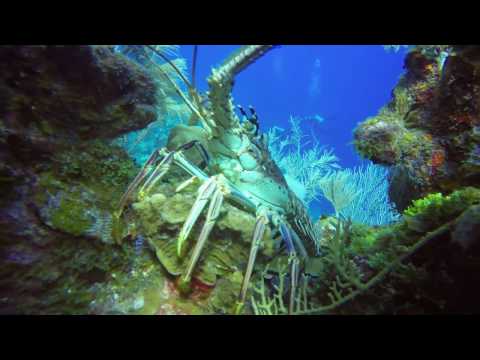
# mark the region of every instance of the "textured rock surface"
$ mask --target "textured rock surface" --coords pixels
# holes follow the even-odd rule
[[[395,166],[392,176],[390,196],[400,210],[405,209],[413,200],[434,191],[450,192],[461,186],[476,185],[480,184],[480,78],[479,47],[473,45],[467,47],[454,47],[451,55],[442,63],[437,54],[415,51],[408,54],[405,63],[406,72],[395,89],[391,103],[379,112],[377,116],[366,120],[355,131],[356,147],[361,154],[377,163]]]
[[[1,46],[0,51],[0,114],[9,143],[18,145],[27,144],[30,149],[44,151],[65,143],[101,137],[112,137],[131,130],[143,128],[155,119],[155,85],[141,68],[121,55],[115,53],[107,46]]]
[[[0,313],[87,313],[92,300],[97,297],[96,284],[108,281],[111,272],[129,273],[132,264],[133,244],[119,242],[128,232],[126,224],[116,220],[112,215],[119,198],[138,168],[122,149],[110,145],[105,139],[146,125],[155,119],[156,87],[144,70],[106,47],[76,46],[2,46],[0,51],[0,257],[2,264],[0,272]]]
[[[97,143],[91,145],[92,153],[74,151],[61,153],[69,159],[64,162],[54,157],[51,163],[43,163],[39,169],[25,167],[20,169],[24,176],[15,178],[12,182],[2,183],[2,199],[0,211],[1,226],[0,235],[0,253],[2,264],[0,275],[0,291],[5,303],[0,305],[0,311],[19,313],[86,313],[88,303],[96,296],[89,286],[99,281],[107,281],[110,270],[122,268],[127,269],[131,264],[132,244],[117,245],[118,241],[125,237],[128,229],[124,223],[117,221],[112,215],[119,197],[136,169],[133,163],[122,150]],[[80,157],[88,154],[92,162],[90,169],[82,168],[83,173],[75,176],[67,171]],[[107,177],[101,172],[108,168],[109,159],[116,164]],[[92,150],[103,148],[102,157]]]

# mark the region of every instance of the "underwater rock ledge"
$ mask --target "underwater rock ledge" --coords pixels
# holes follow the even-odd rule
[[[405,60],[406,73],[402,77],[393,92],[392,101],[380,111],[378,115],[361,123],[355,131],[355,145],[360,154],[378,164],[393,166],[390,191],[390,198],[401,212],[414,200],[436,191],[448,193],[462,186],[474,186],[480,184],[480,64],[479,60],[480,46],[454,46],[446,59],[440,58],[441,51],[428,53],[418,50],[410,51]]]
[[[128,256],[129,245],[116,245],[114,237],[122,237],[126,230],[122,224],[112,220],[112,213],[120,196],[138,169],[123,149],[110,145],[108,139],[145,126],[156,119],[157,86],[144,69],[106,46],[1,46],[0,51],[0,242],[0,254],[2,265],[0,272],[0,313],[89,313],[88,304],[95,297],[90,288],[94,282],[107,280],[112,269],[130,266],[131,260]]]
[[[0,51],[0,115],[3,120],[2,130],[8,134],[8,141],[19,146],[25,145],[38,151],[53,149],[58,145],[96,138],[114,137],[126,132],[143,128],[155,119],[155,97],[156,85],[140,66],[117,53],[107,46],[1,46]]]

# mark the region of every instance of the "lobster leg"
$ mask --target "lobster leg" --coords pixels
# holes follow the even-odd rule
[[[149,193],[149,192],[161,179],[169,170],[173,159],[173,152],[167,154],[157,166],[154,170],[150,176],[139,190],[139,196],[142,198]]]
[[[295,301],[296,297],[296,292],[298,285],[299,264],[299,260],[297,256],[295,251],[293,251],[290,255],[289,259],[290,267],[291,282],[290,287],[289,311],[289,314],[292,314],[294,310]]]
[[[144,179],[148,174],[152,164],[157,160],[159,155],[159,151],[155,150],[150,156],[149,158],[143,166],[141,170],[130,184],[125,192],[122,196],[119,203],[118,208],[118,216],[120,216],[126,204],[133,192],[137,189],[139,185]]]
[[[296,290],[298,283],[299,261],[294,245],[293,237],[291,229],[285,223],[281,222],[279,227],[281,235],[286,244],[289,255],[290,274],[291,282],[290,287],[289,310],[290,315],[294,310],[295,301],[296,295]]]
[[[216,194],[217,189],[217,185],[214,178],[208,180],[199,188],[197,198],[182,228],[178,238],[177,245],[177,252],[178,256],[182,256],[183,245],[190,233],[193,227],[201,213],[204,208],[214,193]]]
[[[209,161],[209,157],[205,148],[197,141],[192,141],[181,146],[174,151],[170,152],[163,148],[159,150],[155,150],[143,166],[141,170],[130,184],[120,200],[118,207],[117,215],[120,216],[128,201],[134,192],[140,187],[138,193],[141,198],[148,194],[148,193],[162,178],[166,174],[170,168],[171,164],[175,162],[191,174],[202,179],[208,178],[201,170],[197,171],[195,166],[188,163],[181,155],[182,151],[195,147],[201,156],[204,164],[207,165]],[[162,155],[162,158],[159,164],[154,167],[153,172],[152,169],[153,165]],[[178,158],[182,160],[178,163]]]
[[[248,288],[253,270],[254,265],[257,253],[264,235],[266,227],[268,223],[268,217],[264,214],[260,214],[257,218],[254,230],[251,247],[249,258],[246,271],[244,277],[241,290],[239,302],[237,304],[236,313],[240,313],[243,308],[246,298]]]
[[[220,213],[221,207],[223,203],[223,195],[221,189],[216,189],[212,197],[205,222],[198,240],[196,244],[189,262],[185,275],[182,277],[181,282],[184,285],[189,283],[191,279],[192,274],[199,259],[201,252],[205,245],[209,235],[215,224],[217,220]]]
[[[145,196],[163,177],[169,170],[171,165],[174,161],[174,155],[181,152],[183,150],[187,150],[195,146],[204,160],[208,162],[208,155],[203,147],[196,141],[192,141],[179,147],[176,151],[168,152],[165,148],[159,151],[164,154],[164,157],[160,163],[155,169],[151,175],[147,180],[140,190],[139,193],[141,197]]]
[[[296,298],[296,293],[298,285],[299,266],[300,262],[293,244],[300,240],[294,231],[292,231],[288,225],[278,218],[273,220],[277,225],[280,231],[281,235],[287,246],[289,257],[288,261],[290,276],[290,289],[288,313],[292,314],[294,310]],[[257,218],[255,226],[253,238],[246,272],[243,280],[242,287],[235,311],[237,314],[241,313],[246,299],[246,296],[254,265],[257,253],[264,235],[266,226],[269,222],[269,217],[265,214],[260,214]],[[303,255],[303,244],[300,249]]]

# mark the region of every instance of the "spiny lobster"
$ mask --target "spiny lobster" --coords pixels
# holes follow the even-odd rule
[[[243,308],[256,257],[267,226],[278,230],[289,254],[290,283],[289,311],[292,312],[298,280],[300,258],[308,258],[306,242],[316,243],[319,239],[319,235],[310,218],[304,204],[297,197],[287,184],[284,177],[270,155],[266,135],[259,132],[258,118],[254,109],[250,106],[249,115],[242,107],[238,107],[242,117],[242,121],[236,114],[231,95],[235,76],[275,47],[274,45],[249,45],[241,48],[211,73],[208,79],[209,90],[204,97],[194,87],[164,55],[153,47],[147,47],[159,56],[171,64],[188,87],[190,96],[185,95],[172,79],[167,74],[163,74],[192,112],[194,120],[200,123],[202,127],[195,127],[197,138],[171,151],[166,148],[155,150],[130,185],[120,200],[118,216],[135,194],[141,198],[147,195],[174,163],[193,177],[179,187],[186,186],[194,180],[202,182],[195,202],[180,232],[177,243],[177,254],[181,257],[184,244],[201,213],[209,202],[206,219],[185,272],[181,278],[180,285],[188,287],[194,270],[208,237],[218,218],[224,198],[255,215],[256,219],[249,257],[237,306],[238,313]],[[184,157],[184,151],[193,148],[197,148],[208,167],[204,170]],[[177,131],[191,131],[193,126],[180,126]],[[196,56],[194,54],[194,70]]]

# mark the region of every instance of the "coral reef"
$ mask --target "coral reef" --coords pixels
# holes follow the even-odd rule
[[[110,47],[102,46],[2,46],[0,50],[0,112],[9,142],[19,146],[26,143],[36,150],[43,151],[64,144],[85,139],[113,137],[132,130],[143,128],[155,119],[156,85],[142,68],[123,56],[115,53]]]
[[[342,217],[366,225],[375,226],[388,224],[394,222],[399,219],[399,214],[396,212],[388,198],[388,188],[389,184],[388,180],[389,174],[388,170],[381,166],[369,163],[353,169],[347,169],[336,172],[344,176],[344,187],[343,192],[350,188],[355,195],[351,201],[339,212]],[[333,178],[336,182],[343,177],[338,175]],[[330,182],[332,178],[327,178]],[[331,198],[332,196],[326,197]]]
[[[283,173],[289,186],[296,194],[307,205],[321,196],[322,191],[320,185],[323,178],[330,172],[341,167],[338,164],[338,158],[334,155],[332,150],[328,150],[318,144],[316,141],[312,144],[307,140],[308,136],[304,135],[300,127],[302,118],[292,116],[289,120],[291,128],[287,133],[283,128],[274,127],[267,133],[269,149],[272,157]],[[311,148],[306,147],[311,144]]]
[[[3,264],[0,278],[2,295],[10,312],[29,313],[85,313],[89,301],[93,300],[95,294],[88,289],[94,282],[106,280],[113,269],[128,268],[134,256],[132,244],[119,245],[118,241],[125,237],[128,231],[126,224],[119,221],[112,215],[125,186],[136,171],[134,164],[121,149],[110,147],[103,143],[89,144],[89,151],[73,150],[54,157],[51,163],[43,163],[41,171],[33,172],[31,168],[21,169],[30,173],[22,181],[11,185],[9,196],[3,197],[1,210],[2,228],[0,235],[0,248]]]
[[[209,241],[201,256],[198,268],[193,275],[192,287],[183,301],[190,304],[204,313],[232,313],[237,302],[244,271],[248,258],[252,236],[255,224],[255,216],[226,203],[220,213],[220,217]],[[186,180],[186,176],[178,173],[169,175],[168,182],[163,182],[157,185],[152,195],[132,205],[132,220],[136,225],[136,231],[143,236],[168,275],[169,286],[175,289],[178,278],[185,270],[194,244],[198,238],[203,224],[203,220],[196,224],[193,232],[189,238],[189,244],[186,252],[181,258],[177,254],[177,236],[191,209],[192,204],[196,199],[199,183],[192,184],[180,192],[176,192],[177,186]],[[276,249],[269,231],[264,236],[263,244],[256,267],[262,268],[266,262],[272,259]],[[179,295],[180,301],[183,297]],[[172,302],[173,307],[177,306]]]
[[[319,308],[319,312],[332,310],[342,313],[478,313],[478,296],[471,285],[478,282],[478,262],[480,251],[477,233],[480,224],[479,209],[478,127],[479,123],[480,80],[478,76],[480,47],[476,46],[464,46],[416,45],[407,53],[405,61],[406,70],[393,92],[393,100],[375,116],[361,123],[355,131],[355,145],[360,154],[376,163],[391,167],[389,197],[403,214],[401,222],[377,228],[360,227],[354,223],[346,233],[343,253],[347,253],[364,282],[355,284],[359,277],[353,277],[353,281],[340,276],[340,306]],[[323,241],[328,246],[330,237],[337,232],[327,218],[318,223],[326,237]],[[330,274],[338,274],[342,267],[335,263]]]
[[[175,167],[147,196],[142,195],[118,217],[118,201],[139,169],[126,150],[137,150],[139,160],[156,145],[150,132],[163,131],[160,141],[172,150],[192,139],[209,142],[193,118],[187,127],[184,117],[172,86],[161,80],[161,73],[171,71],[168,66],[150,66],[160,46],[146,47],[128,46],[122,50],[107,46],[7,46],[0,48],[0,305],[1,314],[231,314],[236,311],[255,226],[255,216],[225,201],[187,289],[179,282],[206,219],[201,215],[178,257],[177,238],[195,200],[200,184]],[[270,132],[270,148],[280,167],[306,204],[322,192],[336,207],[335,217],[323,217],[316,223],[318,256],[302,260],[300,281],[294,301],[294,314],[365,314],[478,313],[479,296],[474,285],[479,282],[480,244],[479,136],[480,46],[417,45],[408,52],[405,62],[407,71],[393,92],[393,100],[374,117],[359,125],[355,133],[355,144],[361,154],[378,164],[392,167],[389,178],[386,170],[371,166],[362,171],[339,170],[334,155],[315,144],[309,149],[304,148],[298,120],[291,119],[292,133],[285,137],[277,129]],[[267,229],[259,250],[252,277],[246,314],[286,314],[292,277],[286,269],[290,261],[276,232]],[[222,73],[214,73],[215,97],[222,95],[232,84],[223,84]],[[401,218],[389,207],[384,195],[387,179],[390,183],[390,197],[402,214]],[[252,46],[238,50],[251,59],[260,55],[262,49]],[[193,149],[184,151],[187,158],[197,162],[200,156]],[[177,119],[169,115],[176,107],[180,113]],[[233,63],[238,71],[244,65],[238,61]],[[145,149],[134,148],[146,140]],[[234,111],[229,106],[216,112]],[[166,47],[174,56],[176,47]]]
[[[380,111],[378,115],[360,124],[355,132],[355,144],[358,151],[365,157],[376,163],[392,166],[390,197],[400,211],[406,209],[413,200],[426,195],[431,192],[450,192],[459,187],[479,184],[479,124],[480,82],[478,56],[479,48],[475,46],[460,47],[434,46],[423,46],[419,45],[408,53],[405,60],[406,73],[400,80],[394,91],[391,103]],[[451,49],[446,59],[441,58],[442,50]]]
[[[0,223],[0,255],[2,263],[0,278],[0,313],[89,313],[89,303],[96,297],[95,284],[106,282],[114,271],[127,273],[132,265],[133,244],[118,242],[128,234],[127,224],[119,221],[112,215],[121,194],[137,170],[133,162],[122,149],[109,144],[108,139],[145,126],[156,118],[156,86],[142,68],[105,46],[5,46],[0,49],[0,170],[1,176]]]
[[[329,218],[320,220],[318,224],[323,233],[322,246],[324,257],[315,274],[316,280],[310,282],[308,294],[310,307],[305,310],[298,310],[296,314],[390,314],[477,313],[479,297],[474,285],[479,281],[478,266],[480,255],[480,244],[474,231],[478,231],[479,217],[480,189],[470,187],[458,190],[447,196],[437,193],[416,201],[404,212],[402,221],[392,225],[375,228]]]

